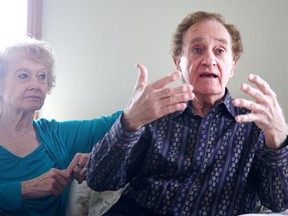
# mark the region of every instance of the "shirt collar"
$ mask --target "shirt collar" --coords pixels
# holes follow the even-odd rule
[[[231,95],[227,87],[225,90],[225,95],[223,99],[215,104],[214,106],[224,106],[229,113],[235,118],[236,116],[236,107],[232,104],[232,100],[233,100]],[[192,104],[191,101],[188,101],[187,104],[187,108],[182,111],[178,111],[171,114],[171,117],[174,118],[175,118],[181,115],[182,114],[187,112],[187,111],[193,114],[194,115],[192,110],[191,108]]]

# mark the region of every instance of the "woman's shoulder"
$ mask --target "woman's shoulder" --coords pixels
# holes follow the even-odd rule
[[[56,121],[58,120],[52,119],[39,118],[39,119],[34,120],[34,127],[35,125],[38,126],[42,127],[49,126],[50,126],[54,124],[58,124],[60,122]]]

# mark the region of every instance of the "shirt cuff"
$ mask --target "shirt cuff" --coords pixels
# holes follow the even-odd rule
[[[274,169],[279,168],[288,167],[288,136],[286,136],[286,139],[284,143],[282,148],[278,149],[273,149],[267,148],[267,147],[262,150],[264,150],[263,154],[264,153],[261,157],[264,161],[265,159],[265,164],[269,166],[269,167],[276,168]]]

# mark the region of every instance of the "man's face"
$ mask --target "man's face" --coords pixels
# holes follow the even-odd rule
[[[229,80],[233,75],[236,62],[233,58],[231,37],[223,25],[213,20],[209,20],[205,21],[199,22],[190,27],[184,36],[183,51],[180,57],[174,60],[175,62],[182,72],[185,82],[189,83],[193,86],[195,94],[202,97],[212,97],[221,98],[225,93],[225,88],[227,85]]]

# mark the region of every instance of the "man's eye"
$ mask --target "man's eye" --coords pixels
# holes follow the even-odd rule
[[[216,54],[220,55],[224,53],[225,51],[225,50],[221,48],[222,49],[217,49],[216,52]]]
[[[193,48],[193,52],[197,54],[201,53],[201,48],[197,47],[195,48]]]

